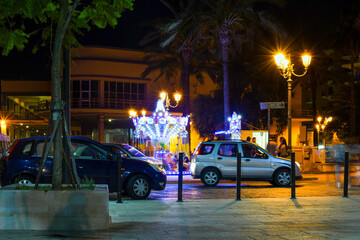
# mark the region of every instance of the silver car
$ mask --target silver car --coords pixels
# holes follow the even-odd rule
[[[288,159],[276,157],[273,156],[260,147],[254,144],[239,140],[224,140],[220,141],[209,141],[200,143],[196,150],[193,159],[192,157],[191,168],[192,176],[195,180],[200,178],[203,183],[208,186],[216,186],[221,179],[236,180],[237,162],[237,152],[241,153],[241,179],[246,180],[255,180],[268,181],[272,184],[279,186],[288,186],[291,182],[291,175],[290,171],[291,167],[291,161]],[[302,175],[299,164],[297,162],[296,165],[295,174],[297,179],[301,179]]]

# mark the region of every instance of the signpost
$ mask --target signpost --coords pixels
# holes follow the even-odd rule
[[[285,103],[283,102],[260,102],[260,109],[263,110],[268,109],[268,145],[267,150],[269,150],[270,136],[270,109],[281,109],[285,108]]]
[[[269,109],[267,110],[274,109],[280,109],[285,108],[285,103],[283,102],[261,102],[260,105],[261,110],[262,110]]]

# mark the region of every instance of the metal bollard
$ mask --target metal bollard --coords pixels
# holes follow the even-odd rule
[[[348,197],[348,188],[349,172],[349,153],[347,150],[345,153],[344,171],[344,188],[343,197]]]
[[[122,179],[121,174],[122,162],[122,158],[119,154],[118,159],[118,186],[117,199],[117,203],[122,203]]]
[[[296,181],[295,166],[295,153],[293,152],[291,152],[291,199],[296,199],[295,186],[296,183],[295,179]]]
[[[236,189],[236,200],[241,200],[241,153],[238,152],[237,155],[237,169],[236,182],[237,180]]]
[[[184,153],[179,153],[179,164],[178,169],[179,167],[178,173],[179,171],[178,178],[178,198],[177,202],[182,202],[182,198],[183,182],[183,163]]]

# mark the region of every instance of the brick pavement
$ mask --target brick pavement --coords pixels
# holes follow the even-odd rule
[[[0,239],[140,239],[360,239],[360,196],[353,196],[346,198],[337,195],[336,197],[306,197],[293,200],[289,198],[269,198],[247,199],[237,201],[230,199],[187,200],[183,202],[178,202],[174,199],[160,200],[143,200],[139,201],[127,200],[120,204],[110,200],[110,214],[112,218],[111,228],[106,231],[88,233],[32,231],[23,232],[19,231],[0,231]]]

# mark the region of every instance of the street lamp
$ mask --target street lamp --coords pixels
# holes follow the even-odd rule
[[[324,121],[320,115],[318,118],[317,116],[317,122],[318,122],[315,126],[317,130],[318,138],[318,150],[319,148],[319,143],[320,131],[324,131],[325,128],[328,123],[332,121],[332,117],[325,118]],[[324,142],[324,149],[325,147],[325,140]]]
[[[292,75],[297,76],[295,77],[300,77],[304,76],[307,72],[307,70],[311,62],[311,56],[304,54],[302,57],[302,61],[305,68],[304,73],[302,74],[296,74],[294,71],[294,64],[291,63],[291,58],[289,54],[289,59],[286,59],[284,55],[280,53],[274,56],[275,60],[280,72],[280,75],[287,79],[288,87],[288,146],[290,150],[292,146],[291,141],[291,95],[292,87],[292,78],[291,80]]]
[[[1,120],[1,133],[6,135],[6,121],[5,120]]]
[[[176,105],[172,106],[170,103],[170,100],[167,93],[165,92],[161,92],[160,94],[160,98],[164,101],[166,110],[169,110],[169,106],[170,107],[174,108],[178,106],[178,104],[181,99],[181,94],[177,93],[174,94],[174,98],[176,102]]]
[[[129,114],[131,118],[135,118],[137,116],[137,112],[135,110],[131,109],[129,110]]]

